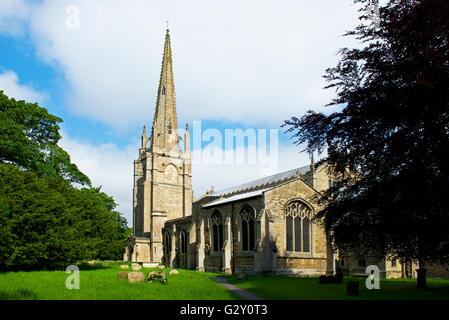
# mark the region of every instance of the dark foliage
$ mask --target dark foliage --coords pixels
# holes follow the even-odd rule
[[[341,59],[337,66],[326,71],[325,77],[329,83],[328,88],[335,88],[338,96],[329,105],[340,110],[327,115],[310,111],[300,119],[293,117],[284,124],[293,135],[297,144],[307,143],[307,152],[327,150],[327,155],[323,160],[331,164],[331,172],[341,178],[320,200],[328,205],[319,215],[336,246],[360,251],[362,242],[365,248],[383,254],[392,255],[404,260],[418,260],[423,268],[428,261],[449,262],[449,54],[449,2],[445,0],[391,0],[383,7],[379,7],[379,16],[373,20],[371,13],[375,0],[357,0],[363,7],[361,11],[361,24],[347,35],[354,36],[365,44],[360,48],[340,50]]]
[[[107,208],[114,200],[95,188],[78,190],[56,177],[39,178],[35,173],[23,171],[12,165],[0,164],[0,269],[41,269],[63,264],[76,264],[84,260],[96,258],[103,259],[119,259],[123,253],[128,231],[125,219],[118,213]]]

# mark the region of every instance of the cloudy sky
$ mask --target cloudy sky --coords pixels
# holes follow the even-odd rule
[[[44,0],[38,1],[0,0],[0,87],[8,96],[37,103],[63,119],[61,146],[71,154],[72,160],[98,186],[114,197],[125,217],[132,223],[132,163],[137,156],[143,124],[151,127],[155,106],[167,20],[171,34],[179,127],[201,121],[201,131],[215,130],[225,136],[225,129],[279,129],[275,172],[295,168],[309,163],[308,155],[300,152],[279,126],[292,115],[300,116],[310,109],[328,112],[323,106],[334,96],[333,90],[324,90],[323,71],[338,62],[337,49],[354,44],[354,40],[341,36],[357,24],[357,9],[352,0],[276,0],[215,1],[195,0],[184,1],[120,0]],[[213,185],[216,190],[245,182],[266,175],[258,163],[199,163],[193,165],[193,180],[194,196],[199,197]],[[201,152],[208,142],[193,146],[195,153]]]

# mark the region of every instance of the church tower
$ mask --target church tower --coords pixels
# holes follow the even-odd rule
[[[142,141],[138,159],[134,161],[133,214],[133,229],[134,241],[132,255],[132,262],[148,262],[156,264],[160,263],[163,256],[162,231],[165,221],[188,216],[192,214],[192,205],[193,197],[191,179],[190,135],[187,124],[183,138],[178,129],[174,81],[173,77],[172,56],[169,29],[166,33],[161,73],[151,134],[148,139],[145,126],[141,137]],[[184,140],[184,151],[180,148],[179,140]]]

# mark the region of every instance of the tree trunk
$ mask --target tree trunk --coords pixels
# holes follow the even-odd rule
[[[426,279],[426,271],[427,271],[426,267],[426,263],[421,259],[419,261],[419,269],[415,270],[417,271],[417,287],[421,289],[425,289],[427,288]]]

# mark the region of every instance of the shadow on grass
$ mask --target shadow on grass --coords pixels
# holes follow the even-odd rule
[[[65,264],[55,264],[44,266],[11,266],[7,268],[0,269],[0,273],[7,272],[24,272],[47,271],[65,271],[68,266],[72,264],[69,263]],[[104,269],[107,269],[111,267],[109,264],[101,262],[97,262],[93,264],[88,263],[84,262],[83,263],[73,264],[78,267],[80,271],[84,270],[84,271]]]
[[[1,292],[0,290],[0,300],[24,300],[28,299],[33,300],[37,300],[37,295],[32,291],[28,289],[20,288],[18,289],[17,289],[12,292]]]

